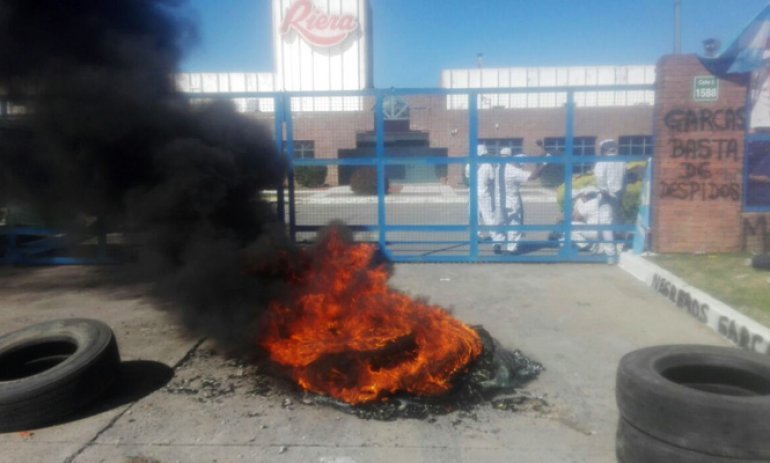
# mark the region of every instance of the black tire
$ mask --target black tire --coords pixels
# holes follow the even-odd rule
[[[762,254],[752,257],[752,265],[755,269],[764,270],[770,270],[770,255],[766,254]]]
[[[52,320],[0,336],[0,432],[19,431],[56,423],[84,407],[102,395],[117,377],[120,360],[117,344],[112,330],[100,321],[85,319]]]
[[[679,345],[650,347],[629,353],[621,359],[616,378],[616,397],[621,416],[630,424],[644,433],[677,447],[711,455],[736,458],[770,460],[770,357],[729,347]]]
[[[616,441],[616,454],[618,462],[623,463],[743,463],[766,463],[768,460],[740,459],[711,455],[677,447],[648,435],[640,431],[621,418],[618,425]]]

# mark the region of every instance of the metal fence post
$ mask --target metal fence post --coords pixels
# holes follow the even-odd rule
[[[378,219],[378,239],[380,250],[389,257],[389,253],[386,247],[386,233],[384,229],[386,225],[385,198],[386,193],[385,188],[386,179],[385,174],[384,125],[383,102],[384,97],[382,92],[377,92],[375,99],[375,122],[376,144],[375,150],[376,158],[376,162],[378,205],[377,215]]]
[[[564,226],[563,241],[564,245],[561,251],[562,256],[567,257],[571,257],[574,253],[571,246],[572,214],[573,210],[572,191],[574,144],[574,124],[575,112],[574,91],[570,90],[567,92],[566,115],[565,140],[564,167],[564,199],[563,228]]]
[[[478,131],[478,104],[477,106],[478,95],[475,91],[468,94],[468,125],[469,187],[470,251],[470,258],[473,262],[478,259],[478,192],[477,177],[478,161],[477,157]]]
[[[284,156],[283,133],[283,95],[275,95],[273,99],[274,101],[274,123],[275,149],[279,156]],[[276,185],[277,190],[276,193],[276,213],[281,222],[285,224],[286,219],[285,214],[284,187],[282,178],[278,185]]]
[[[296,241],[296,213],[294,163],[293,116],[291,106],[291,96],[284,94],[284,107],[283,114],[285,130],[285,155],[288,160],[288,166],[287,179],[289,198],[288,197],[289,207],[289,231],[292,241]]]

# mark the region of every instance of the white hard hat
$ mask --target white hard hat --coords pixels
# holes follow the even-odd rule
[[[482,156],[488,154],[488,151],[485,145],[484,144],[481,144],[477,145],[477,155]]]
[[[512,153],[512,151],[510,147],[504,147],[500,149],[500,155],[505,156],[510,156]]]

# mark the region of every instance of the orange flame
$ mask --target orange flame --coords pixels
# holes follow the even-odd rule
[[[268,308],[265,333],[260,342],[272,361],[286,368],[293,379],[305,390],[334,397],[351,404],[371,402],[397,392],[404,392],[424,396],[440,395],[450,390],[453,376],[463,370],[482,350],[481,340],[475,331],[452,317],[442,308],[421,303],[387,287],[388,273],[384,267],[369,268],[375,248],[370,245],[345,243],[333,229],[313,257],[313,265],[297,282],[297,295],[288,303],[273,302]]]

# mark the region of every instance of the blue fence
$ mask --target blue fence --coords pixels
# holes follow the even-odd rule
[[[592,155],[576,156],[574,148],[576,111],[575,96],[581,92],[621,91],[651,91],[651,86],[536,88],[537,92],[559,92],[566,96],[564,107],[564,150],[558,157],[525,156],[516,158],[517,163],[531,166],[544,163],[560,166],[563,176],[558,192],[563,198],[559,213],[550,220],[526,220],[544,204],[529,204],[524,200],[525,221],[519,224],[481,225],[478,218],[479,190],[476,174],[482,165],[502,166],[512,162],[510,157],[478,156],[476,150],[479,140],[479,120],[483,113],[478,104],[482,96],[491,92],[504,94],[531,93],[533,89],[512,88],[502,89],[391,89],[333,93],[296,92],[282,94],[276,97],[275,131],[285,136],[276,138],[276,147],[291,158],[293,168],[322,165],[339,168],[368,166],[376,170],[377,190],[370,203],[376,210],[376,214],[368,214],[370,222],[356,222],[351,225],[360,240],[376,242],[389,259],[397,262],[606,262],[613,258],[579,249],[572,241],[576,235],[600,235],[593,239],[580,241],[586,247],[608,243],[600,238],[604,230],[613,232],[612,244],[620,248],[630,248],[637,228],[633,220],[612,225],[580,225],[558,217],[573,217],[573,180],[584,167],[609,158]],[[374,156],[348,159],[332,156],[322,159],[301,159],[294,154],[296,115],[292,110],[292,100],[330,95],[335,96],[364,96],[373,99],[372,109],[374,120]],[[383,106],[386,98],[414,96],[467,96],[467,150],[465,154],[445,157],[415,155],[407,158],[394,156],[394,150],[387,147]],[[455,221],[436,221],[430,219],[440,214],[430,213],[437,208],[451,208],[450,204],[417,201],[423,208],[423,214],[411,212],[386,191],[388,167],[405,166],[456,166],[455,170],[467,165],[469,171],[466,201],[460,209],[464,220],[458,221],[455,207]],[[308,220],[309,210],[322,204],[302,204],[294,180],[291,176],[288,183],[288,197],[283,208],[283,194],[279,193],[278,213],[286,216],[290,234],[299,241],[312,240],[313,234],[325,225],[324,219],[343,218],[329,213],[321,214],[314,220]],[[516,231],[526,236],[520,242],[516,253],[495,253],[496,243],[505,249],[507,242],[487,242],[478,237],[485,233],[505,234]],[[633,155],[618,155],[608,159],[612,162],[646,162],[650,158]],[[337,209],[361,207],[359,202],[338,198]],[[550,208],[556,208],[556,189],[553,193]]]
[[[613,244],[620,248],[629,248],[641,229],[632,219],[612,225],[582,224],[562,219],[573,217],[573,183],[579,180],[586,167],[609,159],[594,155],[577,155],[575,147],[576,97],[588,93],[611,92],[651,92],[652,85],[609,86],[467,89],[369,89],[360,91],[187,94],[191,100],[225,98],[270,102],[271,111],[263,111],[253,116],[272,123],[276,151],[289,157],[291,165],[287,186],[276,191],[275,204],[277,215],[284,218],[290,236],[298,242],[310,242],[330,220],[341,219],[349,224],[357,240],[377,243],[384,254],[394,262],[606,262],[612,258],[582,249],[602,244]],[[513,161],[511,157],[479,156],[476,148],[482,139],[479,135],[480,120],[495,109],[484,106],[484,97],[489,94],[524,95],[533,93],[558,95],[564,101],[555,107],[563,117],[563,147],[557,155],[546,157],[531,155],[515,158],[516,163],[531,168],[544,163],[562,173],[558,187],[532,183],[523,196],[524,220],[514,224],[502,222],[489,225],[479,223],[479,187],[476,174],[484,165],[499,169]],[[442,148],[440,143],[412,150],[409,156],[398,156],[387,139],[386,101],[392,98],[434,98],[449,106],[450,99],[460,99],[465,106],[451,111],[463,129],[465,152],[436,155],[430,148]],[[366,149],[350,148],[353,156],[343,157],[329,151],[310,159],[298,156],[301,125],[308,116],[297,103],[318,98],[351,100],[359,105],[352,117],[371,117],[371,124],[360,124],[369,130],[371,137]],[[0,239],[5,243],[0,262],[11,264],[75,264],[108,262],[103,230],[89,237],[97,243],[97,254],[89,257],[45,257],[61,240],[55,230],[0,227]],[[336,171],[338,181],[343,173],[365,166],[376,171],[376,195],[358,196],[344,186],[318,189],[298,188],[294,180],[294,170],[309,166],[325,166]],[[420,184],[403,184],[401,192],[386,190],[394,171],[415,173],[415,177],[431,172],[454,173],[456,177],[467,168],[467,184],[428,179]],[[509,232],[522,233],[516,253],[496,253],[496,244],[505,249]],[[649,161],[649,156],[619,155],[609,158],[611,162],[636,163]],[[503,241],[486,241],[480,237],[489,233],[507,236]],[[323,126],[324,111],[316,111],[313,116]],[[611,231],[614,237],[601,240],[603,231]],[[355,139],[356,126],[349,129],[350,140]],[[649,228],[649,209],[647,205],[643,211]],[[329,127],[329,133],[339,131],[340,127]],[[648,180],[651,170],[642,168]],[[636,250],[644,249],[637,239]]]
[[[7,265],[45,266],[50,265],[81,265],[110,264],[119,262],[114,256],[109,256],[106,232],[98,229],[89,231],[62,233],[62,231],[45,227],[29,226],[1,226],[0,231],[0,263]],[[72,253],[77,247],[78,253]]]

